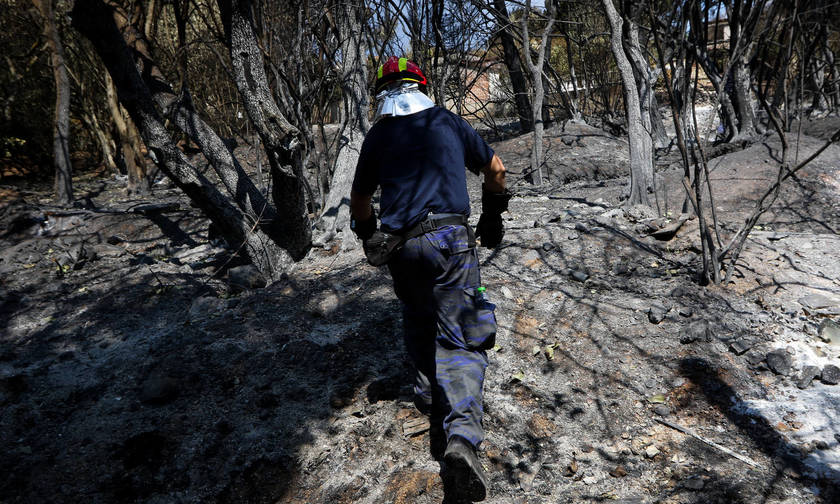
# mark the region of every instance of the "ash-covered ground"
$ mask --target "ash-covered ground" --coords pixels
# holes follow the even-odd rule
[[[439,462],[430,454],[427,422],[411,405],[410,370],[401,340],[401,315],[386,270],[368,266],[359,250],[315,249],[283,280],[263,287],[220,241],[208,237],[206,221],[174,189],[159,188],[146,200],[125,200],[120,183],[92,178],[76,181],[95,208],[67,210],[51,207],[43,192],[26,186],[2,184],[7,200],[0,210],[0,452],[0,502],[169,503],[438,503],[444,501]],[[498,307],[499,331],[485,386],[487,439],[480,454],[491,484],[489,503],[617,502],[629,503],[837,503],[840,478],[840,262],[840,146],[833,146],[785,186],[778,202],[749,240],[731,285],[698,286],[700,244],[696,219],[687,219],[669,240],[651,234],[682,220],[681,167],[659,171],[659,212],[619,204],[627,183],[626,142],[591,126],[569,124],[548,130],[549,182],[537,189],[520,180],[530,139],[524,136],[492,144],[510,169],[509,182],[517,194],[505,219],[507,233],[500,249],[480,249],[483,280]],[[710,160],[715,202],[724,243],[776,176],[779,143],[771,139]],[[830,120],[808,125],[799,145],[800,160],[832,133]],[[470,178],[476,222],[480,179]],[[162,210],[142,206],[163,202],[180,205]]]

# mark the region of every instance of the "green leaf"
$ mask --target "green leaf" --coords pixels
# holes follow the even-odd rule
[[[520,369],[518,372],[512,375],[511,376],[511,381],[517,382],[524,382],[525,376],[524,372]]]
[[[647,399],[649,400],[648,401],[653,404],[658,404],[665,403],[666,400],[664,395],[662,394],[656,394]]]

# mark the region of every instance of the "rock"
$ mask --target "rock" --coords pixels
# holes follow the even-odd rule
[[[594,476],[586,476],[588,477],[584,477],[582,481],[587,485],[591,485],[595,484],[599,480]]]
[[[579,282],[585,282],[589,277],[589,276],[586,272],[578,270],[571,270],[570,275],[573,279]]]
[[[731,343],[729,349],[737,355],[742,355],[747,352],[755,345],[755,341],[750,338],[746,337],[739,337]]]
[[[792,357],[787,352],[785,349],[777,349],[767,353],[765,358],[768,366],[775,374],[786,376],[790,373],[793,365]]]
[[[653,219],[657,217],[656,213],[653,209],[646,205],[634,205],[626,210],[626,215],[629,220],[636,222],[646,219]]]
[[[818,333],[821,340],[832,345],[840,346],[840,324],[830,319],[824,319],[820,324]]]
[[[534,485],[534,481],[542,466],[538,463],[533,467],[528,470],[523,470],[519,473],[518,478],[520,487],[523,491],[528,492],[532,490]]]
[[[500,289],[501,294],[507,299],[511,300],[514,299],[513,293],[511,291],[507,286],[502,286]]]
[[[627,474],[626,470],[623,466],[619,465],[609,472],[610,476],[617,478],[625,477]]]
[[[612,274],[620,276],[631,274],[632,270],[631,266],[624,262],[620,262],[614,265],[612,269]]]
[[[840,314],[840,299],[834,298],[835,297],[830,298],[821,294],[812,294],[801,298],[798,301],[805,309],[808,313],[815,314]]]
[[[78,243],[68,248],[67,254],[74,265],[79,265],[85,262],[88,258],[88,252],[83,243]]]
[[[266,280],[258,269],[253,265],[244,265],[231,268],[228,272],[228,281],[231,288],[234,292],[240,292],[244,290],[250,290],[266,287]]]
[[[555,245],[554,244],[549,242],[545,242],[542,246],[542,250],[547,252],[555,249]]]
[[[537,228],[539,227],[543,227],[551,223],[557,222],[563,219],[561,215],[548,214],[544,214],[539,216],[537,220],[534,221],[533,227]]]
[[[97,257],[103,258],[101,257],[115,258],[123,256],[127,253],[122,247],[105,243],[93,245],[91,248]]]
[[[177,381],[170,377],[166,376],[151,376],[143,384],[139,397],[142,402],[153,404],[164,404],[176,398],[179,393],[178,385]]]
[[[658,415],[664,417],[665,417],[669,416],[671,412],[669,408],[666,406],[661,404],[654,407],[654,412]]]
[[[681,331],[680,342],[686,344],[698,341],[703,341],[710,342],[712,339],[712,334],[707,321],[700,321],[696,321],[690,324]]]
[[[840,368],[835,365],[829,364],[824,366],[821,373],[821,382],[828,385],[837,385],[840,381]]]
[[[65,271],[72,267],[73,261],[71,257],[68,254],[62,253],[55,258],[55,260],[59,267],[65,268]]]
[[[753,367],[756,367],[761,365],[765,358],[765,355],[759,351],[754,350],[750,350],[745,356],[745,358],[748,364]]]
[[[691,317],[693,314],[693,309],[690,307],[685,306],[681,306],[678,311],[679,315],[683,316],[684,317]]]
[[[812,380],[820,375],[820,371],[819,367],[815,366],[808,365],[804,366],[796,383],[797,387],[800,389],[805,389],[810,386]]]
[[[648,318],[650,322],[654,324],[658,324],[664,320],[669,308],[661,305],[655,304],[650,307],[648,311]]]
[[[651,378],[647,380],[644,383],[647,388],[653,388],[657,385],[657,381],[655,379]]]
[[[660,450],[653,445],[651,445],[646,448],[644,453],[647,458],[653,458],[660,453]]]
[[[585,223],[581,222],[576,222],[574,228],[576,230],[582,233],[589,233],[590,229]]]
[[[625,211],[620,207],[618,208],[614,208],[607,211],[603,213],[598,216],[604,219],[616,219],[625,217]]]

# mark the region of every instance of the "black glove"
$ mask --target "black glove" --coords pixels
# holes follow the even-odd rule
[[[498,215],[508,210],[508,203],[513,194],[508,190],[506,189],[499,193],[487,191],[484,185],[482,185],[482,213]]]
[[[481,237],[481,245],[485,247],[492,248],[498,246],[501,242],[504,235],[504,228],[501,216],[487,213],[482,213],[478,222],[475,233],[477,237]]]
[[[368,263],[374,266],[380,266],[388,263],[395,254],[403,242],[402,236],[379,231],[375,231],[370,238],[363,241],[363,247]]]
[[[371,215],[365,220],[361,221],[357,220],[351,214],[351,223],[350,225],[351,229],[356,235],[360,239],[364,241],[370,239],[371,237],[377,229],[377,221],[375,212],[373,207],[371,207]]]
[[[489,192],[482,185],[482,213],[476,228],[476,236],[481,236],[481,245],[485,247],[492,248],[498,246],[501,242],[504,235],[504,228],[501,217],[501,213],[508,210],[508,203],[512,196],[509,190],[505,190],[500,193]]]

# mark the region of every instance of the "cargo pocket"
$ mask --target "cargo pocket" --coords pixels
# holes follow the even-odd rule
[[[488,300],[485,293],[477,292],[476,288],[464,289],[465,303],[460,322],[466,345],[469,349],[484,350],[495,347],[496,326],[495,305]]]

